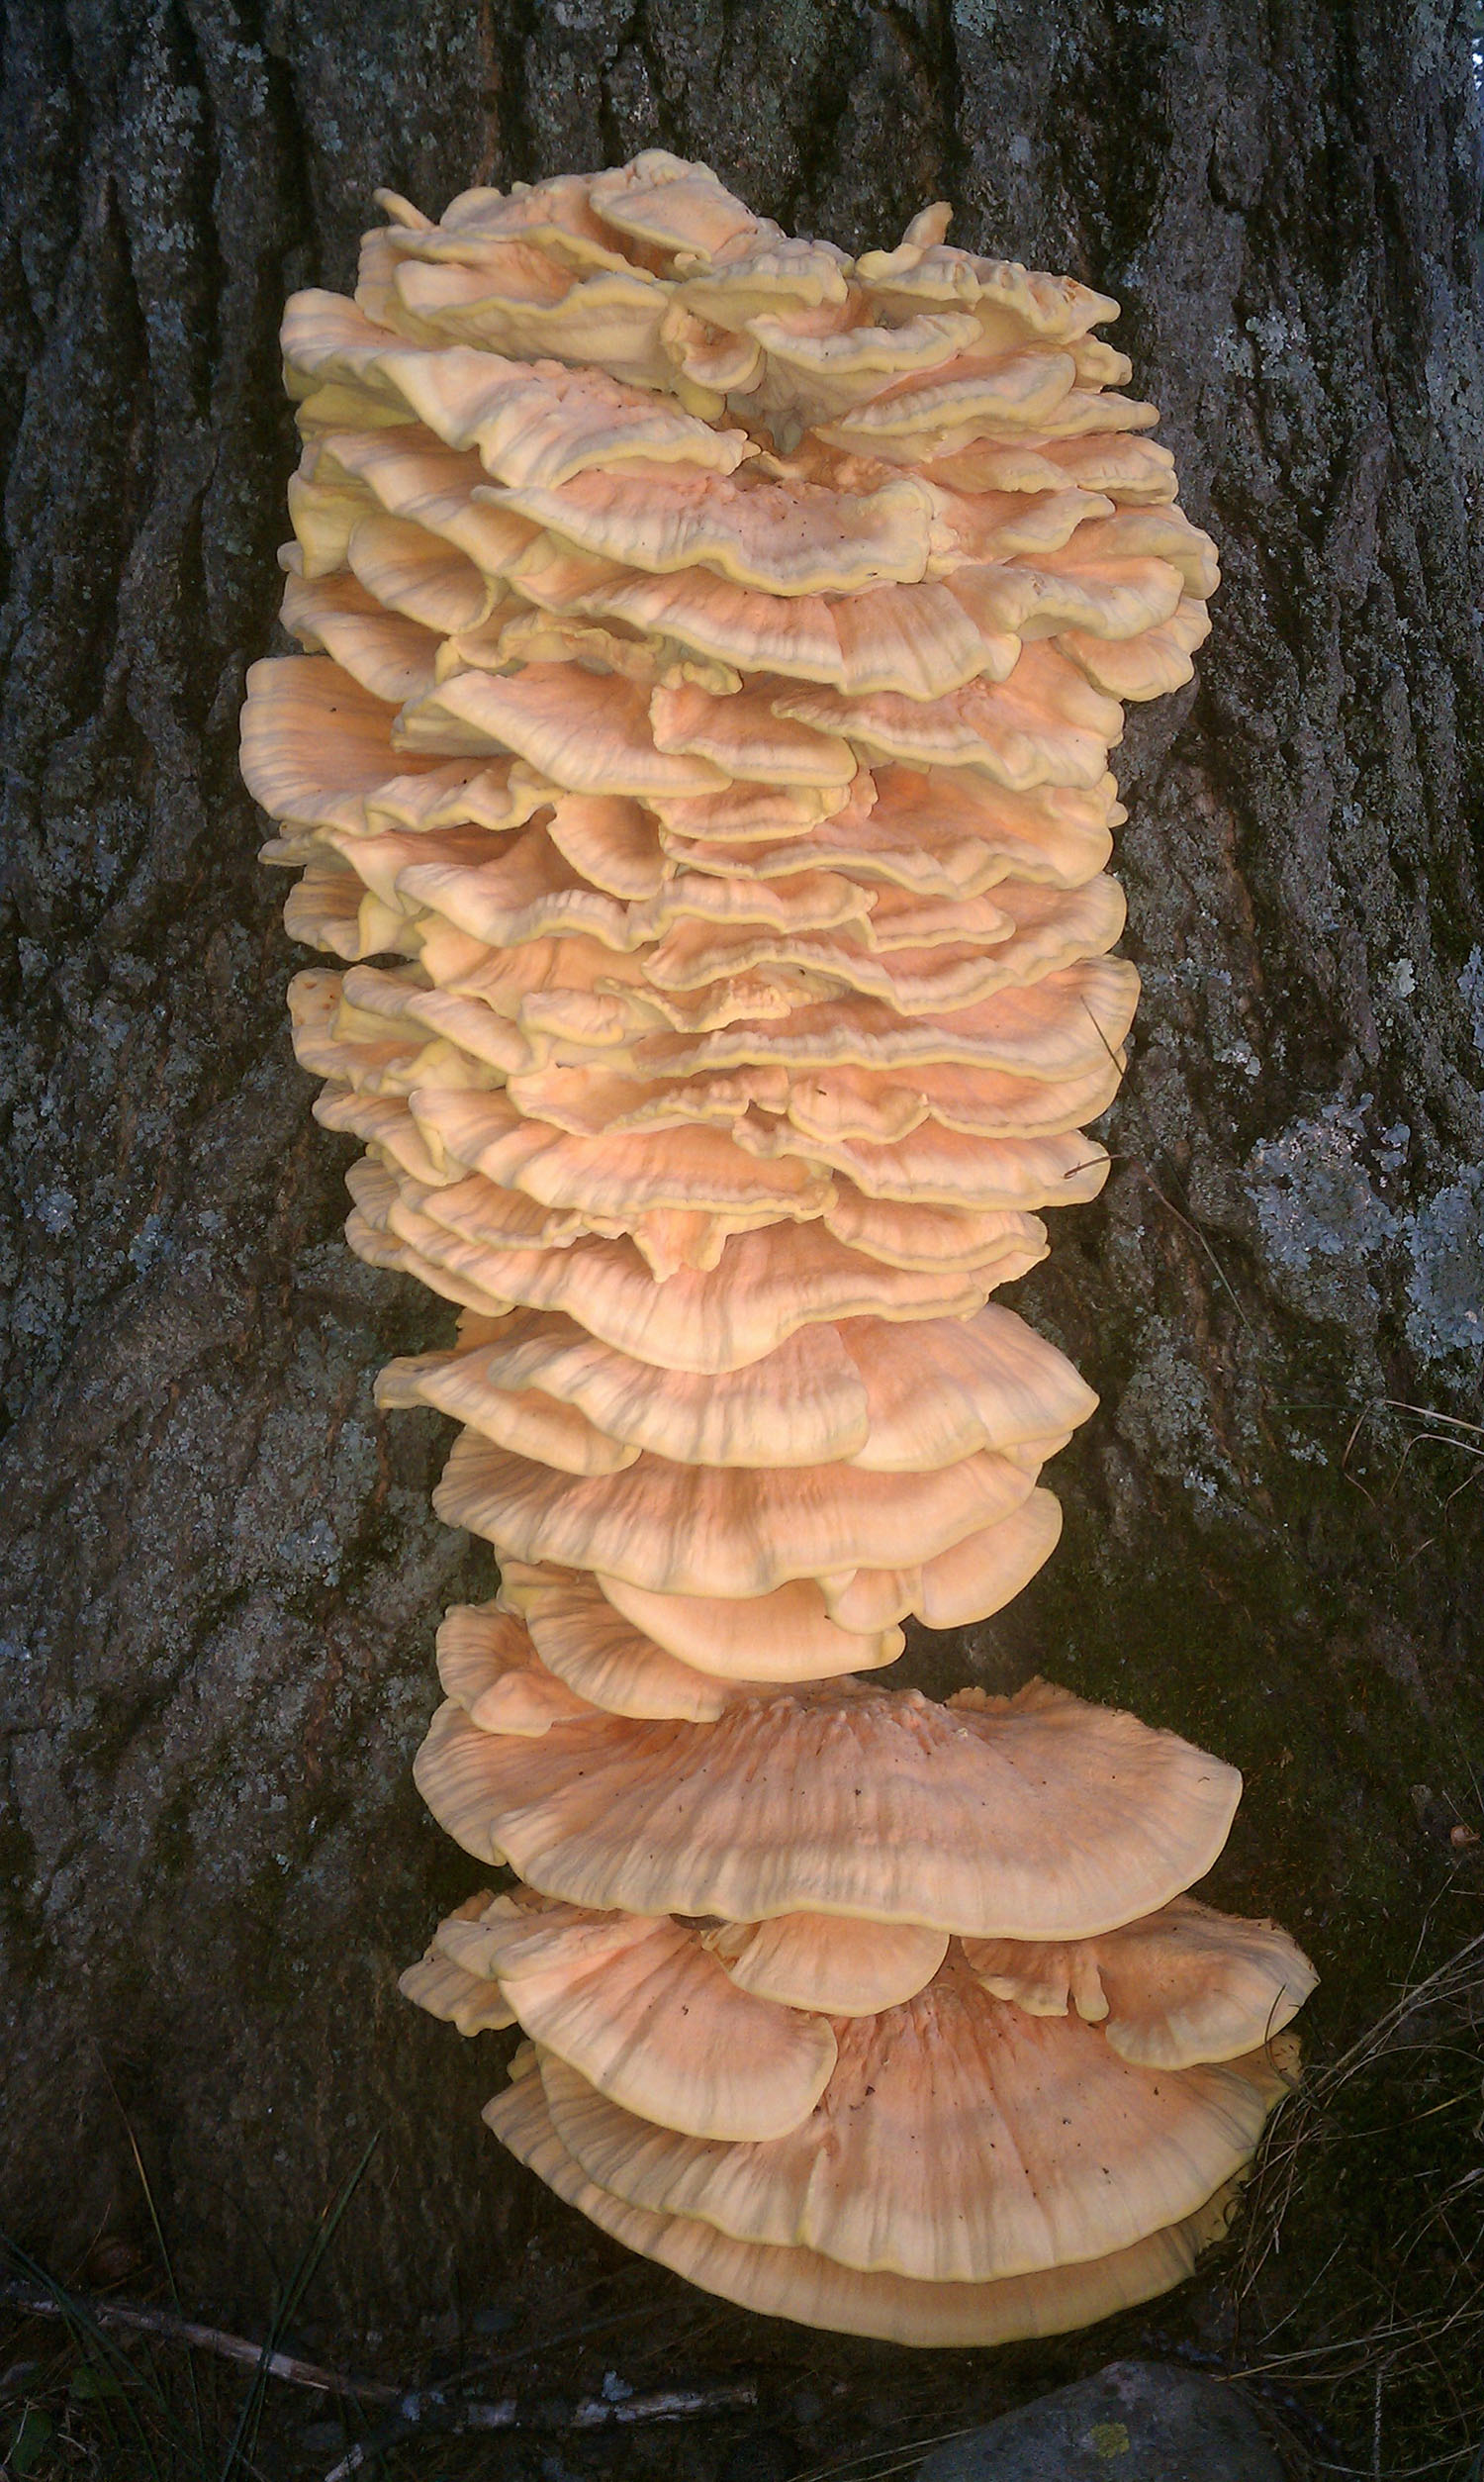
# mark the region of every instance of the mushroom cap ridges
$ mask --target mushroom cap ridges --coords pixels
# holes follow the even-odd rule
[[[716,1925],[702,1933],[704,1944],[720,1958],[731,1978],[743,1989],[789,2006],[810,2008],[836,2019],[874,2016],[901,2004],[926,1986],[941,1965],[948,1947],[947,1934],[918,1927],[798,1912],[765,1922]]]
[[[747,2246],[804,2251],[864,2274],[893,2273],[913,2285],[976,2285],[1102,2260],[1200,2213],[1249,2161],[1267,2114],[1294,2082],[1292,2040],[1262,2043],[1235,2060],[1191,2058],[1180,2068],[1129,2062],[1101,2026],[987,1994],[971,1966],[972,1943],[917,1957],[908,1992],[877,2011],[824,2014],[841,1962],[828,1954],[831,1931],[878,1976],[902,1969],[883,1927],[793,1914],[764,1925],[699,1924],[576,1909],[517,1889],[512,1899],[475,1898],[439,1929],[434,1951],[462,1961],[472,1990],[484,1974],[537,2043],[534,2058],[556,2137],[603,2196],[652,2215],[697,2221]],[[1186,1935],[1172,1952],[1165,1983],[1198,2000],[1226,1977],[1243,2000],[1242,1936],[1267,1930],[1190,1907]],[[795,1977],[792,2004],[723,1988],[711,1959],[746,1960],[762,1933]],[[829,2065],[790,2069],[778,2028],[789,2022],[833,2049]],[[500,2134],[520,2127],[524,2105],[501,2096],[486,2115]],[[1040,1951],[1024,1951],[1031,1981]]]
[[[508,1452],[467,1431],[454,1450],[433,1499],[440,1515],[490,1540],[500,1553],[607,1574],[655,1592],[743,1598],[766,1594],[787,1581],[851,1574],[876,1559],[892,1568],[935,1556],[1012,1514],[1031,1493],[1036,1469],[982,1452],[927,1475],[876,1475],[845,1466],[741,1469],[681,1466],[645,1454],[617,1473],[576,1476]]]
[[[865,2272],[884,2270],[927,2281],[976,2282],[1103,2257],[1194,2212],[1251,2158],[1267,2114],[1287,2085],[1263,2051],[1230,2063],[1160,2071],[1134,2067],[1079,2019],[1038,2019],[985,1993],[953,1957],[930,1985],[901,2006],[880,2016],[837,2022],[839,2057],[813,2109],[783,2136],[759,2143],[704,2141],[637,2120],[559,2060],[543,2057],[540,2068],[557,2134],[598,2185],[631,2205],[698,2217],[737,2240],[809,2248]]]
[[[674,1943],[696,1945],[719,1963],[735,1988],[763,2002],[834,2020],[880,2017],[934,1987],[951,2035],[974,1999],[966,1975],[996,2002],[985,2022],[1073,2020],[1096,2029],[1107,2051],[1143,2071],[1175,2071],[1247,2057],[1272,2045],[1314,1986],[1315,1971],[1293,1943],[1268,1922],[1224,1915],[1185,1896],[1109,1934],[1059,1945],[965,1939],[915,1926],[798,1910],[758,1922],[683,1917],[648,1918],[567,1904],[525,1888],[509,1901],[482,1891],[440,1924],[427,1959],[461,1966],[462,1998],[473,2008],[481,1985],[488,2024],[519,2022],[618,2099],[612,2083],[533,2018],[524,1999],[527,1974],[580,1981],[591,1975],[594,1942],[652,1939],[665,1919]],[[693,1975],[686,1996],[650,2010],[649,2034],[669,2006],[704,2015],[714,1977]],[[501,2017],[489,2005],[491,1984],[505,1981],[516,1991],[518,2007]],[[643,2115],[671,2128],[693,2125],[654,2107]],[[449,2013],[434,1996],[410,1991],[435,2014]],[[1155,1949],[1157,1968],[1141,1976],[1140,1957]]]
[[[609,1471],[645,1452],[692,1467],[792,1469],[844,1462],[874,1473],[934,1472],[982,1450],[1047,1453],[1095,1408],[1096,1399],[1064,1357],[1012,1313],[992,1303],[971,1318],[918,1321],[909,1330],[872,1317],[807,1326],[738,1373],[687,1376],[615,1352],[563,1313],[514,1316],[503,1336],[458,1355],[430,1354],[388,1367],[377,1384],[381,1403],[430,1403],[501,1447],[521,1451],[525,1424],[556,1418],[546,1407],[559,1407],[584,1445],[574,1472]],[[553,1465],[566,1463],[533,1441],[525,1452]]]
[[[477,1921],[444,1924],[438,1933],[443,1952],[471,1973],[498,1983],[509,2008],[526,2032],[624,2111],[706,2140],[762,2140],[783,2135],[808,2117],[836,2064],[836,2040],[824,2016],[780,2005],[742,1990],[692,1931],[671,1919],[586,1911],[519,1892],[516,1897],[497,1897]]]
[[[1104,2259],[979,2284],[920,2282],[888,2272],[861,2273],[809,2249],[736,2242],[696,2217],[660,2215],[623,2204],[591,2181],[557,2136],[535,2064],[486,2107],[485,2118],[500,2140],[553,2190],[615,2239],[714,2294],[752,2310],[813,2326],[917,2346],[985,2345],[1080,2328],[1172,2288],[1192,2273],[1199,2250],[1226,2230],[1232,2196],[1220,2192],[1191,2217]]]
[[[964,1707],[848,1680],[737,1701],[712,1722],[637,1721],[597,1711],[553,1725],[537,1740],[479,1729],[456,1694],[438,1714],[416,1764],[418,1787],[442,1826],[481,1860],[507,1859],[533,1884],[574,1904],[752,1921],[802,1909],[1018,1940],[1085,1937],[1155,1911],[1208,1869],[1226,1839],[1241,1787],[1236,1771],[1178,1739],[1036,1681],[1010,1699]]]
[[[1125,2058],[1148,2066],[1178,2069],[1192,2062],[1233,2058],[1266,2042],[1289,2024],[1316,1984],[1316,1971],[1293,1941],[1272,1922],[1225,1916],[1183,1894],[1154,1914],[1078,1944],[1026,1947],[991,1941],[966,1942],[966,1961],[986,1989],[1038,2014],[1063,2016],[1070,2011],[1103,2026],[1107,2042]]]

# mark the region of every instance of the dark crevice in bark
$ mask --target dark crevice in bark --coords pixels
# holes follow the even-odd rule
[[[642,62],[655,113],[655,143],[671,151],[679,151],[683,142],[683,128],[668,94],[664,57],[644,0],[638,0],[626,39]]]
[[[540,176],[528,117],[527,58],[539,22],[540,0],[510,0],[499,10],[497,56],[500,65],[497,112],[500,179],[507,187],[512,180],[531,180]]]
[[[937,103],[940,133],[940,183],[943,197],[956,207],[964,192],[970,162],[964,125],[969,102],[962,73],[952,0],[937,0],[933,12],[935,40],[931,61],[933,94]]]
[[[819,45],[812,65],[813,73],[802,108],[794,106],[798,174],[783,218],[788,230],[822,235],[826,230],[820,211],[837,164],[841,133],[850,112],[853,88],[861,74],[863,48],[860,34],[861,7],[855,6],[842,13],[828,45]]]

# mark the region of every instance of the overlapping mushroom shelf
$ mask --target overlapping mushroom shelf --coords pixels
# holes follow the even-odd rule
[[[1085,2322],[1175,2282],[1216,2230],[1290,2062],[1281,2034],[1313,1984],[1307,1961],[1275,1926],[1216,1914],[1182,1893],[1222,1848],[1241,1789],[1236,1772],[1177,1739],[1035,1681],[1009,1700],[968,1691],[948,1705],[851,1679],[780,1693],[694,1675],[612,1616],[602,1679],[587,1663],[578,1618],[599,1596],[590,1580],[517,1571],[498,1605],[451,1612],[438,1643],[447,1700],[417,1761],[417,1781],[435,1816],[469,1852],[522,1872],[512,1892],[479,1892],[442,1925],[403,1990],[467,2033],[517,2023],[530,2041],[485,2117],[515,2153],[629,2244],[744,2304],[913,2343],[979,2342]]]
[[[1260,2056],[1132,2060],[1117,2032],[1164,2005],[1265,2042],[1264,1970],[1292,1997],[1307,1970],[1275,1933],[1177,1908],[1226,1834],[1236,1778],[1183,1745],[1040,1689],[995,1717],[866,1685],[900,1653],[907,1616],[944,1628],[998,1611],[1049,1557],[1061,1520],[1039,1473],[1096,1401],[1064,1356],[990,1296],[1044,1255],[1046,1210],[1095,1195],[1108,1159],[1084,1130],[1114,1096],[1137,993],[1109,860],[1122,705],[1187,680],[1217,569],[1115,352],[1090,334],[1116,307],[1081,287],[946,247],[947,210],[926,210],[898,249],[852,259],[757,219],[702,169],[654,152],[617,171],[458,198],[437,226],[385,192],[353,301],[308,292],[289,304],[284,357],[303,434],[282,619],[306,652],[252,668],[243,772],[281,829],[264,858],[298,869],[287,927],[338,961],[290,989],[298,1057],[325,1081],[318,1116],[360,1140],[349,1244],[460,1306],[456,1345],[392,1364],[381,1401],[437,1408],[463,1424],[435,1504],[498,1552],[502,1606],[449,1615],[439,1655],[450,1697],[418,1764],[430,1805],[471,1852],[520,1870],[527,1892],[463,1909],[410,1985],[468,2030],[520,2018],[537,2049],[490,2118],[510,2147],[600,2222],[716,2290],[828,2323],[936,2341],[1068,2322],[1176,2280],[1251,2147],[1275,2086]],[[1076,2087],[1065,2213],[1042,2180],[1063,2142],[1021,2124],[1049,2080]],[[865,2148],[827,2186],[845,2215],[788,2205],[843,2111]],[[888,2245],[872,2150],[939,2165]],[[1097,2215],[1082,2179],[1106,2099],[1132,2165],[1098,2175],[1132,2210]],[[965,2148],[1000,2148],[981,2247],[953,2202]],[[724,2129],[695,2097],[708,2047],[743,2085]],[[897,2063],[864,2120],[851,2099],[877,2045]],[[1060,1789],[1048,1801],[1011,1750],[1040,1751]],[[1077,2012],[1046,2031],[1060,1974]]]

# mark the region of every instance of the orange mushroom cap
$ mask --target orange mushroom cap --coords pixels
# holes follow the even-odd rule
[[[921,2282],[890,2273],[862,2274],[806,2248],[735,2242],[695,2217],[658,2215],[617,2201],[589,2178],[553,2128],[542,2080],[532,2067],[486,2107],[485,2119],[502,2143],[562,2198],[614,2238],[706,2290],[752,2310],[813,2326],[918,2346],[982,2345],[1078,2329],[1168,2290],[1190,2275],[1200,2249],[1224,2231],[1232,2209],[1231,2192],[1221,2192],[1186,2220],[1105,2258],[981,2284]]]
[[[1316,1984],[1316,1971],[1291,1939],[1271,1922],[1227,1917],[1182,1894],[1154,1914],[1082,1943],[1022,1947],[1008,1941],[969,1941],[964,1950],[969,1966],[987,1991],[1034,2013],[1062,2017],[1070,2011],[1102,2027],[1109,2046],[1130,2061],[1153,2067],[1181,2069],[1193,2061],[1222,2060],[1252,2050],[1286,2028]]]
[[[480,1730],[458,1703],[441,1709],[416,1764],[417,1785],[437,1820],[478,1859],[508,1858],[531,1884],[576,1904],[754,1921],[808,1910],[938,1928],[970,1937],[1080,1938],[1154,1912],[1205,1872],[1225,1842],[1241,1786],[1237,1771],[1174,1737],[1038,1682],[983,1707],[939,1706],[918,1695],[842,1682],[728,1707],[714,1723],[638,1722],[601,1713],[551,1727],[538,1742]]]
[[[1288,2089],[1282,2069],[1262,2049],[1231,2063],[1159,2070],[1132,2066],[1079,2019],[1037,2019],[981,1991],[960,1962],[950,1961],[916,1997],[881,2015],[837,2021],[839,2058],[810,2115],[771,2143],[709,2144],[624,2111],[557,2058],[539,2059],[549,2110],[563,2144],[601,2189],[648,2212],[696,2216],[736,2240],[784,2247],[805,2246],[864,2272],[888,2271],[923,2281],[981,2282],[1103,2257],[1194,2213],[1250,2160],[1269,2111]]]
[[[835,2065],[836,2041],[824,2016],[784,2007],[742,1989],[688,1928],[664,1918],[588,1912],[523,1891],[493,1901],[479,1918],[445,1923],[438,1934],[444,1952],[471,1973],[494,1982],[525,2032],[625,2112],[703,2139],[761,2139],[783,2135],[808,2117]]]

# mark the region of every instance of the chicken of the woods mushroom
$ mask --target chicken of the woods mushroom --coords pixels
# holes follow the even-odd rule
[[[1096,1401],[1065,1357],[992,1296],[1045,1253],[1044,1213],[1096,1195],[1108,1158],[1083,1131],[1115,1095],[1137,993],[1110,857],[1123,705],[1186,682],[1218,572],[1120,353],[1094,334],[1117,305],[1080,285],[949,247],[942,205],[859,259],[755,216],[704,167],[651,150],[622,168],[460,195],[437,222],[384,191],[352,299],[311,290],[290,301],[282,341],[301,431],[282,620],[304,650],[252,668],[241,742],[247,785],[278,825],[264,859],[296,870],[287,929],[330,958],[290,987],[297,1057],[325,1082],[317,1116],[360,1140],[348,1243],[458,1305],[456,1341],[383,1373],[382,1403],[436,1408],[462,1424],[435,1504],[499,1556],[500,1594],[443,1620],[440,1707],[416,1766],[429,1808],[471,1856],[510,1874],[442,1922],[403,1990],[462,2032],[524,2030],[488,2123],[512,2153],[606,2231],[716,2294],[780,2316],[916,2344],[981,2343],[1079,2326],[1179,2282],[1217,2231],[1293,2060],[1287,2026],[1315,1976],[1280,1930],[1213,1913],[1186,1893],[1220,1853],[1241,1788],[1235,1770],[1178,1739],[1043,1683],[942,1703],[886,1683],[908,1614],[943,1630],[998,1611],[1053,1551],[1060,1513],[1039,1473]]]

